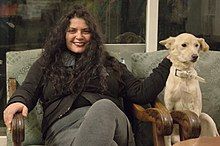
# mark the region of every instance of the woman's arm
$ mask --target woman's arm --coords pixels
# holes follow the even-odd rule
[[[164,58],[160,64],[159,63],[158,67],[154,68],[152,73],[142,81],[134,77],[132,73],[128,71],[128,70],[124,65],[123,69],[122,80],[124,81],[125,85],[125,91],[127,95],[124,97],[128,97],[132,102],[140,104],[145,104],[154,101],[158,94],[162,91],[165,86],[169,73],[171,64],[172,64],[169,59],[165,58]]]
[[[40,90],[40,85],[42,78],[43,74],[42,61],[42,57],[35,62],[33,64],[28,72],[28,73],[24,81],[21,86],[19,86],[13,94],[9,101],[8,102],[7,106],[11,104],[16,102],[20,102],[27,106],[29,111],[31,111],[35,106],[39,98]]]

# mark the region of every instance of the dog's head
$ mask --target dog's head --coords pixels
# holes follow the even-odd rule
[[[171,60],[173,63],[176,62],[188,65],[195,63],[198,59],[200,50],[201,51],[205,51],[204,52],[209,50],[209,46],[205,41],[203,38],[198,38],[191,34],[187,33],[183,33],[175,37],[170,37],[167,39],[160,41],[159,43],[165,46],[170,52],[170,56]]]

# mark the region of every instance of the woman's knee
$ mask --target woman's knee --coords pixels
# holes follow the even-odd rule
[[[119,113],[123,113],[117,106],[115,103],[108,99],[102,99],[100,100],[99,100],[96,102],[91,106],[90,110],[91,112],[91,110],[96,112],[96,114],[100,113],[101,114],[108,114]]]
[[[117,107],[117,105],[112,101],[108,99],[101,99],[97,101],[94,103],[94,107],[96,105],[100,106],[113,107]]]

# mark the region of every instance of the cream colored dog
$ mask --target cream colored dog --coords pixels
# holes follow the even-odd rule
[[[212,118],[208,115],[202,112],[202,96],[199,84],[199,81],[204,82],[204,79],[198,76],[196,71],[194,68],[195,64],[199,57],[199,51],[205,51],[203,52],[210,50],[208,45],[203,38],[198,38],[191,34],[183,33],[175,37],[169,37],[168,39],[160,41],[160,44],[164,45],[169,51],[169,54],[172,65],[170,69],[170,73],[167,80],[165,90],[165,94],[164,98],[165,106],[170,110],[191,110],[197,114],[201,121],[201,136],[218,136],[217,128]],[[173,144],[181,140],[180,139],[178,133],[178,127],[174,127],[174,131],[173,132],[172,137],[166,137],[165,140],[167,146],[171,146],[171,140]]]

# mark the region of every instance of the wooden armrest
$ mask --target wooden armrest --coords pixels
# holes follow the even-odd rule
[[[148,108],[146,109],[139,105],[135,104],[133,104],[133,110],[136,117],[138,119],[145,122],[151,122],[153,126],[153,136],[154,146],[165,146],[164,136],[170,135],[172,133],[173,127],[173,121],[171,116],[169,112],[159,101],[160,100],[156,100],[156,103],[154,103],[155,107],[153,108]]]
[[[182,141],[187,139],[196,138],[200,136],[201,128],[201,126],[199,118],[195,113],[188,110],[183,110],[185,111],[173,111],[172,110],[171,115],[175,124],[179,124],[180,136],[180,140]]]
[[[9,95],[8,95],[10,98],[16,89],[17,87],[17,82],[15,78],[9,78],[8,81],[8,90],[9,94],[8,92]]]
[[[173,121],[175,124],[179,124],[180,128],[179,127],[180,139],[182,141],[188,139],[195,138],[199,137],[201,132],[201,126],[200,121],[198,117],[194,112],[187,110],[184,110],[180,111],[173,111],[170,113],[172,117]],[[155,107],[164,110],[168,110],[159,100],[158,98],[155,103],[152,105]]]
[[[157,98],[155,101],[156,102],[151,103],[152,107],[160,109],[163,111],[167,111],[169,114],[169,111],[160,100],[160,99]]]
[[[173,121],[175,124],[179,124],[180,128],[179,127],[180,133],[180,140],[182,141],[188,139],[195,138],[199,137],[201,131],[201,127],[199,118],[198,117],[195,113],[188,110],[182,111],[173,111],[170,113],[172,117]],[[160,109],[167,110],[165,106],[157,99],[153,106]]]
[[[137,118],[138,119],[145,122],[150,122],[156,124],[157,128],[157,130],[158,134],[163,135],[170,135],[172,132],[172,128],[173,124],[172,119],[169,113],[166,112],[156,108],[151,108],[145,109],[139,105],[135,104],[133,104],[133,108],[136,116]]]
[[[24,118],[22,114],[20,113],[16,113],[13,118],[12,123],[12,139],[14,143],[15,146],[20,146],[23,141],[24,141],[25,135],[25,127]]]

